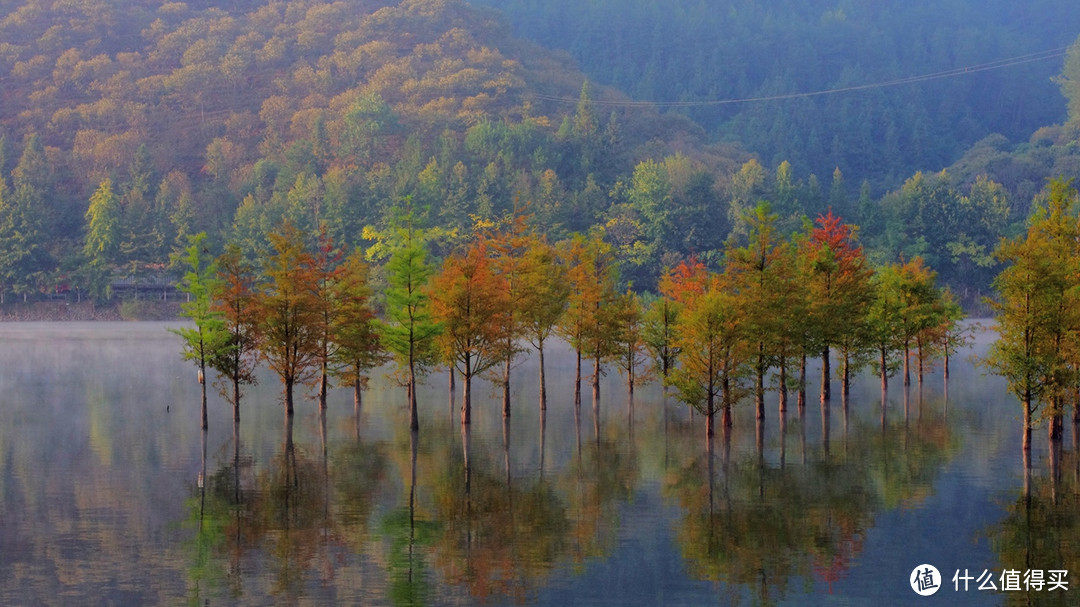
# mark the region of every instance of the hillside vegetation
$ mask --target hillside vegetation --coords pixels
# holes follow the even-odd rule
[[[754,99],[859,87],[846,93],[768,101],[695,105],[671,109],[691,116],[717,138],[738,141],[773,166],[787,159],[804,174],[828,175],[838,166],[852,182],[870,181],[875,193],[897,187],[915,171],[936,171],[955,162],[972,144],[994,133],[1022,142],[1037,128],[1062,121],[1065,112],[1051,77],[1060,72],[1060,51],[1080,34],[1080,13],[1073,4],[1059,0],[967,0],[884,2],[865,0],[670,0],[473,0],[505,11],[518,33],[545,46],[567,50],[591,79],[618,87],[636,99],[678,103]],[[926,79],[900,86],[860,87],[958,70],[954,77]]]
[[[1019,148],[1000,136],[988,136],[948,172],[914,173],[902,187],[880,198],[869,181],[849,178],[839,166],[811,151],[789,161],[776,153],[756,156],[737,143],[709,143],[706,130],[685,116],[627,102],[630,97],[587,80],[569,56],[516,38],[500,14],[456,0],[239,2],[217,8],[208,2],[0,1],[0,294],[28,296],[68,289],[102,298],[116,279],[160,280],[171,273],[169,255],[203,230],[213,251],[231,241],[253,257],[285,218],[311,236],[323,225],[336,244],[366,247],[388,225],[391,209],[408,199],[421,225],[442,228],[446,236],[433,252],[442,256],[461,244],[474,228],[523,210],[551,242],[598,229],[617,254],[622,285],[652,291],[659,275],[691,254],[718,268],[730,243],[746,242],[748,213],[762,200],[769,201],[784,235],[805,231],[808,222],[829,210],[863,226],[859,236],[873,262],[880,264],[921,256],[969,303],[977,301],[997,269],[991,253],[1001,235],[1018,231],[1047,178],[1076,168],[1076,118],[1042,130]],[[1072,97],[1067,68],[1061,90],[1047,96],[1060,110]]]

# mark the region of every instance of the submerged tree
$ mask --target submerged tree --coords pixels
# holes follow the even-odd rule
[[[714,434],[714,417],[716,412],[723,410],[723,425],[731,425],[731,407],[737,396],[741,370],[745,362],[745,342],[741,333],[743,327],[742,312],[735,295],[724,283],[720,275],[710,272],[699,262],[683,262],[662,285],[665,295],[683,305],[676,323],[676,345],[681,352],[679,366],[669,375],[669,381],[676,389],[681,400],[700,410],[706,418],[706,435],[709,441]]]
[[[994,281],[999,297],[990,303],[994,310],[999,336],[992,348],[987,363],[994,372],[1006,378],[1010,390],[1021,402],[1023,409],[1023,448],[1026,462],[1030,463],[1031,433],[1035,414],[1041,405],[1047,403],[1051,419],[1060,414],[1062,388],[1069,385],[1071,372],[1065,352],[1066,340],[1076,334],[1078,308],[1076,282],[1076,220],[1071,212],[1077,196],[1070,182],[1052,181],[1046,207],[1037,209],[1030,220],[1027,232],[1024,236],[1002,242],[997,252],[998,258],[1007,265]]]
[[[386,347],[394,356],[400,369],[404,370],[409,402],[410,429],[419,429],[416,390],[417,379],[435,360],[434,339],[442,330],[432,316],[427,282],[433,271],[427,260],[425,232],[417,227],[414,212],[409,210],[396,220],[390,256],[386,266],[387,286],[386,290],[385,319],[380,331]]]
[[[222,313],[214,307],[213,295],[218,288],[217,267],[205,248],[206,233],[189,236],[189,244],[180,260],[188,269],[177,288],[190,295],[190,300],[182,304],[182,315],[194,322],[194,327],[183,327],[171,330],[184,340],[183,357],[194,362],[198,368],[198,378],[201,390],[201,426],[205,431],[208,427],[206,385],[206,370],[208,363],[216,359],[229,340]]]
[[[269,234],[272,250],[264,260],[264,273],[269,281],[260,289],[259,312],[260,356],[282,381],[285,410],[288,416],[293,415],[294,386],[309,383],[316,377],[316,367],[319,344],[319,330],[318,306],[312,294],[315,290],[311,284],[310,259],[303,236],[297,228],[290,223],[285,223],[278,232]]]
[[[234,422],[238,423],[240,418],[240,401],[242,394],[242,385],[255,383],[256,354],[258,350],[258,308],[256,299],[254,267],[243,255],[238,246],[228,244],[225,251],[217,260],[218,274],[218,286],[214,298],[214,307],[221,314],[228,337],[225,344],[210,363],[228,382],[232,392],[222,385],[222,393],[234,406]]]
[[[822,361],[821,399],[826,402],[830,397],[831,361],[831,349],[847,336],[853,335],[862,321],[871,297],[869,277],[871,273],[861,247],[856,244],[854,226],[842,223],[842,219],[830,212],[819,217],[801,253],[808,265],[809,312],[813,325],[811,333],[813,340],[820,349]]]
[[[356,251],[344,259],[338,279],[334,286],[334,298],[339,304],[331,326],[332,339],[335,345],[333,360],[336,374],[344,384],[353,388],[354,406],[358,413],[361,405],[362,390],[366,383],[366,372],[384,363],[387,358],[377,326],[370,300],[370,288],[368,284],[368,266],[360,252]]]
[[[441,324],[442,330],[437,341],[445,359],[450,360],[462,377],[464,386],[461,414],[462,425],[471,423],[471,390],[474,377],[506,360],[508,320],[510,304],[505,277],[495,272],[486,240],[481,237],[461,254],[447,257],[441,270],[433,279],[431,289],[433,318]]]
[[[545,344],[554,333],[558,323],[564,312],[570,290],[566,268],[554,247],[541,236],[531,239],[524,256],[522,274],[530,286],[528,302],[520,312],[522,326],[525,338],[537,349],[539,361],[539,398],[541,411],[546,409],[547,399],[545,369]]]

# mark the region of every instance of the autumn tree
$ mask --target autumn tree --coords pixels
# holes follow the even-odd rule
[[[361,406],[362,390],[367,382],[366,372],[384,363],[387,358],[371,304],[371,290],[368,282],[369,268],[360,252],[356,251],[345,258],[341,266],[334,288],[334,297],[338,307],[331,326],[332,339],[335,345],[333,360],[337,375],[343,384],[353,388],[354,408],[358,413]]]
[[[873,348],[882,390],[886,391],[888,387],[888,379],[897,369],[900,363],[898,357],[902,350],[901,325],[902,297],[900,264],[889,264],[877,269],[872,279],[873,298],[868,309],[866,320],[868,340]]]
[[[496,272],[486,239],[478,238],[461,253],[447,257],[439,273],[434,276],[430,289],[433,317],[443,328],[436,341],[446,360],[450,360],[462,377],[464,385],[461,413],[461,424],[471,423],[471,390],[473,377],[505,361],[507,344],[506,333],[508,324],[506,317],[510,305],[505,277]]]
[[[309,274],[305,282],[310,290],[313,308],[317,344],[314,361],[319,368],[317,393],[320,409],[325,409],[327,405],[327,394],[332,363],[336,358],[337,345],[333,335],[335,327],[339,325],[338,316],[344,302],[340,299],[338,289],[342,276],[341,261],[344,255],[334,244],[324,225],[320,230],[314,253],[308,256],[305,270]]]
[[[545,369],[545,345],[556,330],[557,325],[565,310],[570,288],[567,278],[567,270],[556,249],[541,236],[535,236],[529,242],[522,261],[522,275],[529,285],[529,295],[528,302],[520,312],[522,329],[525,337],[537,351],[539,366],[539,398],[541,411],[546,409],[547,399]]]
[[[937,314],[938,292],[936,288],[936,273],[925,265],[921,257],[916,257],[898,267],[898,291],[900,308],[898,318],[899,340],[903,351],[902,358],[904,381],[905,386],[910,385],[910,365],[912,344],[921,349],[922,342],[918,338],[927,330],[937,326]],[[920,356],[919,378],[921,384],[922,368],[922,360]]]
[[[190,300],[182,304],[182,315],[194,322],[194,327],[182,327],[171,330],[183,339],[184,345],[183,355],[185,359],[192,360],[198,368],[198,378],[201,389],[201,426],[205,431],[208,427],[206,385],[206,370],[208,363],[216,358],[229,341],[222,314],[213,306],[213,295],[219,288],[216,264],[207,252],[205,243],[206,237],[204,232],[189,237],[189,244],[181,261],[188,269],[177,287],[190,296]]]
[[[214,296],[214,307],[222,316],[225,331],[228,335],[224,346],[210,363],[227,382],[228,386],[222,386],[222,395],[234,405],[234,423],[239,423],[242,386],[256,383],[256,355],[258,351],[258,333],[259,311],[255,288],[255,269],[253,264],[244,257],[238,246],[226,245],[225,251],[217,260],[218,275],[217,286]]]
[[[992,370],[1006,379],[1010,390],[1021,402],[1023,410],[1023,449],[1026,465],[1030,465],[1031,433],[1035,414],[1040,406],[1047,405],[1046,417],[1051,419],[1050,433],[1053,440],[1060,410],[1061,387],[1069,384],[1069,369],[1063,354],[1064,341],[1076,326],[1076,221],[1071,211],[1076,201],[1076,191],[1068,181],[1052,181],[1046,206],[1037,208],[1031,217],[1026,235],[1001,242],[996,255],[1006,266],[994,281],[998,296],[991,302],[998,328],[998,340],[994,343],[987,361]]]
[[[706,436],[710,438],[714,435],[714,415],[723,409],[723,425],[731,425],[731,407],[738,393],[737,385],[746,356],[744,337],[742,333],[742,311],[733,292],[720,275],[708,272],[700,262],[682,262],[662,285],[664,294],[683,305],[676,323],[676,345],[681,350],[679,366],[669,375],[669,381],[676,389],[680,400],[693,406],[703,413],[706,419]]]
[[[260,287],[259,314],[260,356],[282,381],[285,410],[288,416],[293,415],[293,394],[295,385],[309,383],[316,378],[320,335],[319,331],[318,304],[312,295],[314,291],[309,270],[311,256],[307,249],[304,237],[296,227],[286,221],[278,231],[268,234],[272,250],[265,258],[263,272],[268,282]]]
[[[598,412],[600,392],[600,382],[603,372],[603,363],[609,358],[618,354],[619,316],[618,307],[619,293],[617,289],[617,270],[611,246],[605,242],[597,230],[586,238],[578,261],[572,268],[571,280],[575,282],[570,308],[581,314],[580,348],[583,355],[591,359],[593,366],[591,381],[594,413]]]
[[[845,223],[830,210],[826,215],[819,216],[801,252],[809,269],[807,289],[809,304],[808,311],[813,323],[812,336],[821,353],[821,399],[826,402],[830,397],[831,363],[831,350],[846,335],[856,331],[870,301],[870,270],[861,247],[855,243],[855,227]]]
[[[657,375],[666,387],[668,378],[676,363],[680,352],[675,343],[675,330],[679,307],[675,301],[667,297],[655,297],[646,307],[643,317],[642,337],[643,342],[653,361]]]
[[[772,213],[767,203],[761,203],[743,218],[750,234],[746,246],[729,250],[727,270],[744,317],[744,331],[752,356],[756,418],[760,421],[764,419],[765,378],[769,369],[775,365],[780,368],[781,395],[785,394],[788,349],[784,334],[795,319],[788,315],[799,292],[794,282],[792,256],[776,229],[777,214]],[[785,398],[780,412],[787,408]]]
[[[506,221],[506,225],[492,235],[489,240],[490,248],[493,259],[493,270],[503,282],[506,297],[504,314],[499,317],[505,324],[501,329],[505,342],[503,346],[504,357],[502,379],[503,416],[509,418],[511,410],[510,402],[511,388],[510,379],[514,358],[523,351],[518,342],[525,332],[526,310],[533,305],[537,296],[534,292],[539,286],[527,275],[526,256],[535,237],[526,224],[527,216],[517,209]]]
[[[625,375],[627,383],[628,396],[632,401],[636,384],[642,377],[642,368],[646,360],[646,350],[644,338],[644,313],[640,296],[628,289],[615,304],[615,312],[618,329],[616,336],[616,342],[617,354],[613,356],[614,362]]]

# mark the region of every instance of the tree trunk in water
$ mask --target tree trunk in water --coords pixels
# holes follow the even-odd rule
[[[241,392],[239,378],[234,378],[233,385],[233,399],[234,419],[234,423],[237,424],[240,422],[240,408]]]
[[[923,347],[921,339],[917,345],[917,381],[919,386],[922,386],[924,379],[924,368]]]
[[[598,408],[600,393],[600,357],[596,356],[594,359],[593,372],[591,384],[592,386],[592,393],[594,409]]]
[[[200,367],[198,377],[201,390],[201,427],[204,431],[208,429],[208,423],[207,400],[205,374],[205,362],[200,360]]]
[[[829,346],[825,346],[822,351],[821,356],[822,361],[821,374],[821,401],[828,401],[831,397],[831,388],[830,383],[831,379],[830,354],[830,350]]]
[[[1031,439],[1032,431],[1031,421],[1032,403],[1030,393],[1025,395],[1023,404],[1024,408],[1023,435],[1022,448],[1027,466],[1030,466]]]
[[[579,410],[581,405],[581,370],[582,354],[579,347],[576,351],[575,381],[574,402],[576,410]]]
[[[761,420],[765,418],[764,387],[765,364],[764,349],[764,342],[758,341],[758,353],[756,369],[755,386],[755,397],[756,419]]]
[[[546,391],[545,364],[543,342],[540,340],[539,353],[539,388],[540,410],[545,412],[546,408],[547,398]]]
[[[358,376],[353,383],[354,407],[354,412],[358,415],[360,414],[362,403],[362,382]]]
[[[471,372],[467,371],[463,374],[463,398],[461,412],[461,422],[463,425],[467,425],[471,423]]]
[[[294,415],[293,398],[293,378],[285,379],[284,388],[284,394],[286,415],[290,417]]]
[[[842,401],[846,402],[850,393],[850,359],[849,352],[845,351],[843,355],[842,383],[841,388],[841,393]]]
[[[722,405],[723,409],[722,420],[722,424],[724,428],[730,428],[733,423],[731,411],[731,395],[730,382],[726,372],[722,379],[721,389],[722,393]]]
[[[909,343],[905,340],[904,347],[904,352],[903,371],[904,377],[903,384],[905,387],[910,385],[910,350]]]
[[[779,384],[779,416],[781,420],[785,418],[787,409],[787,402],[788,398],[786,386],[787,377],[786,372],[786,362],[785,358],[782,354],[779,361],[779,376],[778,380]]]
[[[880,357],[879,356],[881,386],[883,394],[887,391],[888,380],[887,371],[887,354],[886,350],[883,346],[879,351]]]
[[[512,357],[508,354],[505,360],[503,378],[503,417],[509,417],[511,413],[510,394],[510,376]]]
[[[419,427],[418,420],[416,390],[415,362],[410,356],[409,366],[408,387],[408,391],[410,418],[410,430],[417,431]]]
[[[797,398],[797,406],[799,418],[802,419],[805,413],[806,397],[806,376],[807,358],[804,351],[800,356],[800,363]]]
[[[328,372],[326,363],[324,362],[322,366],[322,370],[320,379],[319,396],[319,405],[321,410],[325,410],[327,407],[328,379]]]
[[[950,356],[949,352],[950,348],[950,341],[947,334],[945,338],[943,357],[943,373],[944,381],[946,384],[948,383],[950,366],[949,364],[950,360]]]

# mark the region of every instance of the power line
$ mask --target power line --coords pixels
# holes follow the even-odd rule
[[[961,76],[1063,57],[1068,53],[1069,46],[1052,49],[985,63],[873,83],[841,87],[816,91],[781,94],[753,97],[690,101],[635,101],[591,100],[592,104],[597,106],[674,108],[685,107],[699,107],[798,99],[904,85]],[[536,100],[578,104],[579,99],[532,92],[532,97]]]

